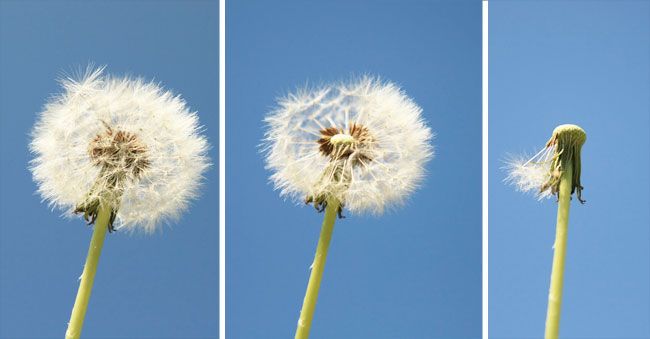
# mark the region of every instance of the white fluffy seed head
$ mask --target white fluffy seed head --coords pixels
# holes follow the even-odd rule
[[[200,135],[200,127],[197,114],[189,110],[184,100],[154,83],[138,78],[122,78],[103,75],[104,67],[89,69],[78,79],[67,78],[61,81],[64,91],[47,102],[32,132],[33,139],[30,145],[34,158],[31,162],[31,170],[39,192],[46,202],[70,215],[81,206],[96,201],[110,205],[115,211],[115,228],[133,230],[139,228],[147,232],[153,231],[164,222],[178,218],[189,202],[197,196],[204,172],[209,166],[207,151],[209,147],[206,138]]]
[[[278,107],[266,117],[267,129],[263,146],[266,156],[266,168],[272,171],[271,180],[281,194],[297,202],[321,202],[334,198],[341,202],[346,210],[354,214],[368,212],[381,215],[387,207],[400,205],[410,193],[416,189],[424,177],[424,165],[433,155],[433,149],[430,144],[432,133],[421,117],[421,108],[396,85],[371,77],[364,77],[347,82],[324,86],[312,89],[306,88],[278,99]]]

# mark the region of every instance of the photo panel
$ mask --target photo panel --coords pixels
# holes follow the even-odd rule
[[[477,338],[481,336],[481,36],[481,4],[477,1],[395,1],[363,2],[240,1],[228,3],[226,27],[226,325],[228,338],[285,338],[290,336],[317,338]]]
[[[648,213],[650,164],[650,4],[646,1],[490,1],[489,10],[489,338],[496,338],[609,338],[650,338],[650,217]]]
[[[0,1],[0,196],[0,338],[22,338],[88,338],[217,338],[219,329],[218,212],[219,48],[219,2],[213,1]]]

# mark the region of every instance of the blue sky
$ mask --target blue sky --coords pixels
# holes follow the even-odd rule
[[[297,206],[281,198],[268,182],[268,174],[258,147],[264,132],[263,117],[274,107],[275,98],[307,83],[317,84],[346,79],[351,75],[369,73],[397,82],[424,110],[424,118],[437,135],[434,143],[438,154],[427,166],[429,175],[404,208],[380,217],[351,216],[336,223],[310,338],[478,338],[481,327],[481,2],[438,1],[388,1],[366,2],[332,1],[325,3],[294,1],[236,1],[227,6],[227,159],[227,333],[232,338],[286,338],[294,335],[323,216],[310,207]]]
[[[66,329],[92,231],[80,220],[65,220],[41,202],[27,167],[31,157],[28,150],[29,134],[38,112],[48,97],[61,89],[55,79],[64,73],[85,67],[89,61],[107,65],[109,73],[140,75],[160,82],[167,88],[181,94],[198,114],[213,148],[209,153],[215,164],[207,174],[202,194],[179,221],[152,235],[116,233],[107,236],[98,270],[83,333],[85,338],[131,338],[135,337],[168,338],[216,337],[218,333],[218,178],[217,170],[218,110],[218,5],[217,1],[111,2],[85,2],[0,1],[0,8],[0,207],[0,338],[35,337],[62,337]]]
[[[580,124],[589,135],[582,151],[582,177],[584,205],[572,202],[571,210],[560,337],[565,338],[650,338],[650,217],[649,213],[650,107],[650,1],[490,1],[489,35],[489,157],[489,326],[491,338],[539,338],[543,336],[555,231],[556,205],[553,199],[540,202],[503,184],[504,173],[500,168],[508,153],[531,152],[541,149],[556,125],[564,123]]]

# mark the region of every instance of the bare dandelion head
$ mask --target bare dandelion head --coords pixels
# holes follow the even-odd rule
[[[279,107],[266,118],[268,126],[264,146],[266,153],[267,168],[273,171],[271,179],[280,193],[297,201],[311,203],[321,212],[330,199],[335,199],[343,206],[352,213],[373,212],[380,215],[386,207],[402,203],[407,195],[417,187],[424,174],[424,164],[434,155],[429,142],[433,135],[421,118],[421,109],[394,84],[382,82],[375,78],[366,77],[349,82],[326,86],[315,89],[304,89],[278,100]]]
[[[139,226],[146,231],[152,231],[165,220],[177,218],[198,193],[203,173],[209,165],[207,156],[208,142],[199,132],[198,117],[188,110],[183,100],[155,84],[132,78],[118,78],[103,75],[103,68],[89,69],[78,79],[66,79],[62,81],[64,92],[48,101],[34,128],[31,149],[35,155],[31,168],[40,193],[52,205],[72,214],[83,213],[84,218],[91,223],[95,221],[100,205],[108,205],[112,211],[109,230],[113,230],[113,223],[119,228],[134,229]]]
[[[515,185],[518,190],[525,192],[532,191],[536,193],[539,199],[547,198],[551,196],[558,196],[560,179],[564,169],[571,161],[572,169],[572,187],[571,194],[575,193],[581,203],[586,202],[582,199],[581,172],[581,149],[586,140],[586,132],[577,125],[566,124],[556,127],[551,137],[542,150],[530,158],[520,157],[512,159],[507,162],[508,175],[506,181]]]

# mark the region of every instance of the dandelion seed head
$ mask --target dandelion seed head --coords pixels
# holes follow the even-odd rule
[[[90,68],[76,79],[71,77],[61,80],[63,92],[47,101],[33,129],[30,148],[34,156],[30,167],[39,192],[45,201],[69,215],[86,210],[93,204],[109,204],[114,211],[114,221],[117,229],[153,231],[161,224],[178,218],[198,194],[203,174],[209,165],[207,139],[199,134],[201,129],[196,113],[189,110],[184,100],[156,84],[139,78],[113,77],[104,74],[104,67]]]
[[[271,180],[282,196],[288,197],[296,202],[313,202],[315,206],[331,198],[337,199],[353,214],[368,212],[381,215],[387,207],[401,205],[407,196],[418,187],[424,177],[424,165],[434,155],[430,141],[433,135],[421,117],[421,108],[394,84],[371,77],[363,77],[352,81],[313,88],[304,88],[278,99],[278,106],[265,119],[267,126],[263,148],[266,155],[266,167],[272,171]]]
[[[577,192],[577,197],[580,202],[584,202],[581,197],[582,187],[580,182],[581,172],[581,149],[586,140],[586,132],[577,125],[565,124],[555,128],[551,137],[542,150],[531,157],[514,157],[506,161],[507,176],[505,181],[514,185],[517,190],[524,192],[533,192],[540,200],[559,194],[559,186],[561,174],[570,161],[572,166],[572,181],[573,185],[571,193]]]

